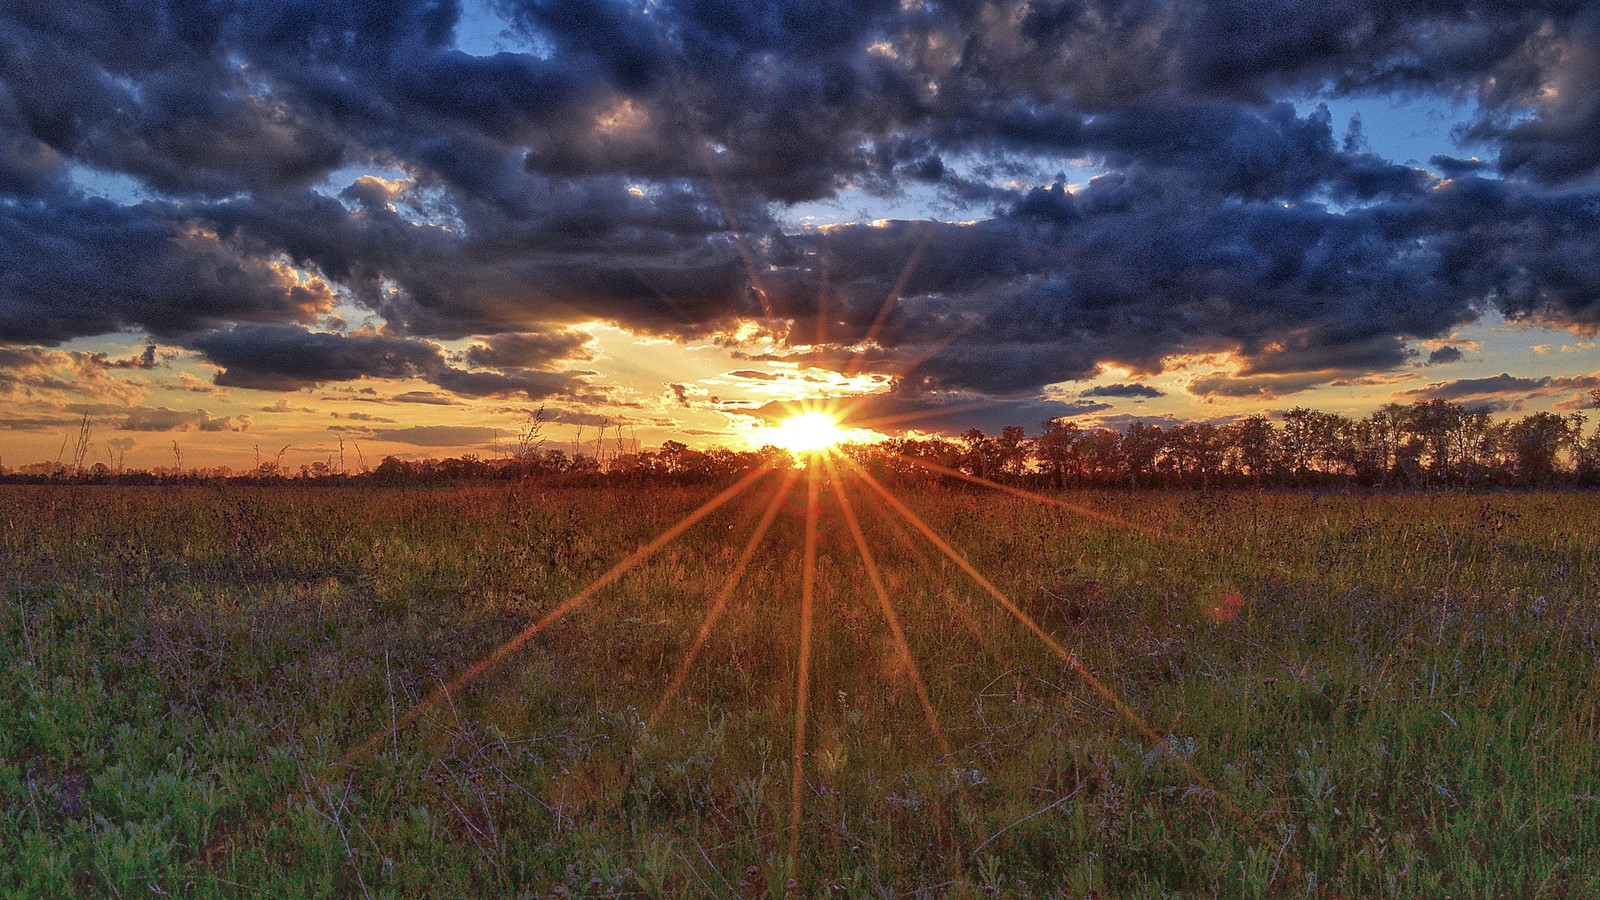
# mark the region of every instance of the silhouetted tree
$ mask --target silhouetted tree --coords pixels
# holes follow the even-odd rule
[[[1157,460],[1164,449],[1164,436],[1160,426],[1146,423],[1141,420],[1136,420],[1128,425],[1121,439],[1121,457],[1130,484],[1136,485],[1147,482],[1155,471]]]
[[[1258,485],[1271,474],[1277,455],[1277,439],[1276,430],[1272,422],[1263,415],[1256,414],[1234,423],[1227,428],[1227,441],[1231,446],[1230,454],[1240,472],[1247,475]]]
[[[1086,435],[1078,442],[1086,476],[1102,483],[1109,483],[1122,479],[1123,467],[1122,446],[1123,436],[1112,429],[1100,428]]]
[[[1581,439],[1584,419],[1581,415],[1564,416],[1550,412],[1536,412],[1511,424],[1508,430],[1516,477],[1526,483],[1547,483],[1554,479],[1558,454],[1565,450],[1575,448]]]
[[[1078,424],[1057,419],[1043,422],[1044,431],[1035,442],[1036,457],[1042,469],[1050,476],[1053,486],[1059,489],[1065,488],[1069,474],[1075,484],[1082,480],[1083,474],[1082,450],[1079,445],[1084,433]]]

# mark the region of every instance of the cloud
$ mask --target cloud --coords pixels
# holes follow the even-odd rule
[[[1446,345],[1436,348],[1429,353],[1426,364],[1431,366],[1459,362],[1464,356],[1463,352],[1455,346]]]
[[[587,388],[584,378],[593,372],[552,372],[540,370],[521,369],[502,372],[490,371],[468,371],[446,368],[429,375],[429,381],[448,391],[469,397],[510,397],[519,396],[534,400],[557,396],[569,396],[590,399],[601,399],[602,395]]]
[[[427,447],[451,447],[487,444],[502,435],[498,429],[476,426],[424,425],[393,429],[377,429],[369,433],[375,439]]]
[[[1454,401],[1473,400],[1509,395],[1526,397],[1544,395],[1572,389],[1587,390],[1600,388],[1600,374],[1573,376],[1543,376],[1535,377],[1513,376],[1504,372],[1494,376],[1435,383],[1421,388],[1401,392],[1401,396],[1422,400],[1443,399]]]
[[[129,358],[112,360],[108,359],[104,362],[108,368],[123,369],[140,369],[147,370],[157,368],[157,346],[150,343],[139,355]]]
[[[243,431],[249,428],[250,420],[248,416],[231,417],[214,415],[205,409],[177,410],[164,407],[140,407],[129,410],[115,426],[119,430],[139,432],[195,431],[208,432],[232,432]]]
[[[1118,431],[1124,431],[1132,424],[1136,422],[1168,429],[1185,424],[1194,424],[1190,421],[1166,416],[1159,416],[1124,414],[1118,414],[1100,417],[1094,421],[1096,427],[1112,429]]]
[[[159,336],[176,336],[229,322],[302,321],[334,305],[332,290],[321,278],[304,278],[260,248],[224,238],[186,214],[182,204],[171,202],[124,206],[91,197],[67,195],[50,198],[50,203],[0,204],[0,242],[11,249],[8,264],[0,269],[0,341],[52,342],[137,328]]]
[[[1033,432],[1044,422],[1058,418],[1092,413],[1111,408],[1110,404],[1088,400],[1062,401],[1037,395],[1009,396],[984,395],[970,392],[929,391],[903,386],[898,389],[850,398],[841,398],[822,404],[825,409],[844,417],[844,424],[851,427],[862,427],[889,434],[917,431],[932,433],[955,433],[977,428],[988,433],[997,433],[1007,425],[1021,425]],[[770,401],[754,406],[724,408],[729,413],[749,416],[770,424],[781,421],[803,410],[796,401]],[[816,409],[816,401],[807,401],[806,409]]]
[[[1187,386],[1190,393],[1204,397],[1248,398],[1271,399],[1305,391],[1330,380],[1329,376],[1321,371],[1312,373],[1239,375],[1219,374],[1202,376],[1194,379]]]
[[[0,344],[0,397],[44,399],[70,394],[101,400],[117,400],[128,403],[141,400],[147,391],[143,386],[112,374],[112,370],[134,368],[109,359],[101,353],[56,350],[35,346],[16,346]]]
[[[583,350],[592,340],[592,336],[580,331],[546,331],[544,332],[499,334],[469,346],[465,354],[467,361],[478,366],[508,368],[544,368],[555,362],[574,358],[585,359],[591,355]]]
[[[430,405],[456,405],[458,401],[446,395],[431,391],[408,391],[395,395],[392,399],[397,402]]]
[[[1096,386],[1081,392],[1081,397],[1155,398],[1165,396],[1164,392],[1156,388],[1142,384],[1118,383],[1114,384]]]
[[[877,371],[943,390],[1022,401],[1050,383],[1091,378],[1107,362],[1147,376],[1175,355],[1232,353],[1241,371],[1190,387],[1209,396],[1277,396],[1406,365],[1411,343],[1445,336],[1488,311],[1583,332],[1600,329],[1600,24],[1584,4],[1352,0],[1310,8],[1170,0],[949,4],[778,0],[766,4],[505,2],[508,52],[476,57],[457,48],[459,2],[171,4],[131,33],[114,4],[61,0],[5,16],[0,36],[0,341],[38,346],[129,331],[199,351],[222,368],[217,384],[274,391],[357,379],[418,379],[459,396],[594,397],[585,373],[554,370],[587,354],[581,322],[685,339],[732,334],[744,320],[765,318],[778,357],[798,351],[839,369],[863,358]],[[1425,166],[1381,158],[1310,98],[1392,94],[1458,101],[1464,139],[1483,159],[1436,155]],[[791,204],[817,200],[948,211],[945,223],[859,221],[814,231],[785,225]],[[381,324],[375,331],[314,330],[351,305]],[[1049,176],[1065,159],[1100,176],[1075,186]],[[809,347],[822,296],[833,319],[827,346]],[[457,358],[434,342],[474,339]],[[96,182],[132,186],[96,197]]]
[[[215,378],[217,385],[271,391],[292,391],[333,381],[350,381],[365,378],[392,379],[421,378],[455,394],[474,397],[526,396],[532,400],[555,395],[599,396],[586,389],[583,379],[592,372],[525,369],[469,370],[449,366],[439,345],[422,339],[366,333],[313,332],[291,325],[257,325],[207,332],[190,339],[189,344],[222,369]]]
[[[607,415],[545,405],[538,412],[546,423],[590,426],[603,424],[609,426],[624,424],[633,421],[625,417],[613,415]],[[505,410],[526,416],[535,413],[529,410]]]
[[[189,343],[222,369],[216,377],[217,385],[275,391],[291,391],[332,381],[348,381],[365,377],[392,378],[416,377],[445,368],[442,352],[436,345],[422,341],[365,334],[347,335],[311,331],[283,324],[234,328],[201,334]]]

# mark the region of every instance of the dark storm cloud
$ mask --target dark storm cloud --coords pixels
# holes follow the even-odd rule
[[[1464,358],[1464,353],[1458,347],[1446,345],[1437,348],[1430,352],[1427,359],[1427,365],[1439,365],[1457,362]]]
[[[1188,390],[1196,396],[1271,399],[1308,390],[1329,380],[1325,373],[1310,373],[1267,375],[1208,375],[1194,379],[1188,386]]]
[[[892,432],[909,429],[931,432],[954,433],[976,428],[988,434],[997,434],[1008,425],[1023,425],[1031,433],[1037,432],[1046,421],[1094,413],[1111,408],[1110,404],[1085,400],[1061,401],[1037,396],[1007,397],[954,393],[935,397],[923,396],[873,395],[863,406],[858,416],[866,421],[881,420],[887,423],[882,430]]]
[[[1279,395],[1408,363],[1411,342],[1439,337],[1486,311],[1583,330],[1600,326],[1600,15],[1580,0],[1287,3],[1095,0],[965,3],[497,0],[491,4],[522,51],[475,57],[457,49],[458,0],[339,4],[308,1],[119,4],[64,0],[16,7],[0,19],[0,341],[41,344],[132,330],[199,350],[223,368],[217,383],[277,391],[362,377],[417,378],[466,396],[590,396],[583,373],[550,370],[583,354],[583,338],[563,327],[595,318],[647,333],[704,338],[771,311],[792,345],[809,345],[826,285],[829,345],[802,354],[840,368],[860,359],[916,388],[1023,400],[1051,382],[1092,377],[1106,362],[1153,374],[1177,354],[1234,353],[1240,370],[1190,387],[1217,396]],[[1457,100],[1466,123],[1462,152],[1415,168],[1368,153],[1360,129],[1304,102],[1315,93],[1366,98],[1396,92]],[[969,224],[864,223],[798,233],[780,226],[784,204],[841,195],[898,200],[909,190],[931,192]],[[383,335],[311,333],[341,301],[382,318]],[[1085,187],[1037,184],[1054,159],[1106,172]],[[456,366],[428,339],[475,339]],[[133,184],[139,196],[97,199],[86,184]]]

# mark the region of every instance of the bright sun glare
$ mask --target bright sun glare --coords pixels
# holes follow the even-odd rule
[[[832,416],[821,412],[805,412],[790,417],[774,428],[765,436],[769,442],[796,455],[812,454],[825,451],[847,440],[849,435]]]

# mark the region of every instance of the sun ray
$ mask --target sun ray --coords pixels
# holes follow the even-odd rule
[[[760,277],[755,260],[740,234],[740,228],[726,190],[718,174],[709,141],[699,124],[692,106],[684,98],[687,93],[682,75],[659,23],[652,19],[652,27],[672,87],[671,96],[677,101],[692,135],[694,149],[702,164],[728,228],[728,232],[743,263],[752,288],[761,306],[765,323],[770,324],[773,317],[773,309],[769,297]]]
[[[1054,506],[1100,522],[1126,528],[1156,539],[1187,544],[1192,542],[1186,538],[1168,533],[1152,526],[1139,525],[1105,512],[1060,498],[1052,497],[998,482],[915,457],[891,452],[891,457],[926,470],[990,488],[1039,503]]]
[[[804,540],[795,701],[795,727],[791,774],[790,837],[787,867],[790,880],[794,879],[797,870],[804,787],[804,758],[806,750],[814,595],[815,588],[819,508],[820,504],[820,469],[814,458],[807,465],[807,501]]]
[[[694,640],[674,674],[664,694],[647,722],[646,731],[653,731],[671,702],[678,693],[714,629],[758,547],[780,511],[799,475],[796,470],[784,474],[783,479],[752,533],[720,592],[714,600]]]
[[[768,466],[760,466],[692,511],[647,544],[637,550],[464,671],[393,720],[391,724],[350,749],[335,762],[333,766],[350,766],[364,759],[394,736],[441,703],[451,699],[455,693],[475,680],[499,662],[611,584],[716,510],[747,489],[771,470]],[[240,831],[255,824],[261,817],[257,815],[234,829],[221,829],[203,849],[203,857],[209,860],[218,859],[229,848]],[[303,787],[281,799],[266,815],[284,808],[292,799],[305,791]]]
[[[932,237],[933,229],[930,223],[922,223],[918,241],[903,267],[895,283],[891,288],[877,314],[860,343],[864,345],[875,342],[881,330],[919,263]],[[847,369],[847,376],[857,375],[864,362],[864,356],[855,358]]]
[[[951,330],[948,335],[911,357],[904,365],[900,366],[895,378],[906,378],[920,365],[954,343],[981,323],[981,318],[973,318]],[[864,394],[842,404],[839,418],[847,420],[876,394]],[[1005,304],[996,304],[996,308]]]
[[[899,618],[894,609],[877,565],[847,494],[837,466],[830,457],[824,455],[823,460],[830,476],[833,493],[847,527],[855,543],[877,600],[879,608],[888,626],[903,664],[911,679],[928,724],[946,760],[952,757],[952,749],[929,697],[927,689],[913,656]]]
[[[1077,654],[1066,649],[969,562],[966,558],[914,512],[854,461],[845,456],[845,461],[880,498],[967,574],[1052,651],[1092,690],[1108,703],[1154,746],[1164,746],[1165,738],[1082,663]],[[1275,842],[1258,821],[1217,785],[1191,761],[1181,755],[1175,755],[1171,757],[1194,784],[1209,792],[1240,822],[1246,826],[1263,846],[1273,846]],[[1298,881],[1304,881],[1307,873],[1299,860],[1285,845],[1285,859]]]
[[[362,756],[454,693],[475,680],[501,660],[580,606],[717,509],[751,486],[770,470],[762,465],[687,515],[643,547],[638,549],[578,592],[557,606],[401,716],[389,728],[355,748],[348,756]]]
[[[960,413],[977,411],[991,408],[1000,404],[997,400],[982,400],[883,416],[857,418],[852,420],[853,425],[863,428],[878,429],[885,425],[900,424]]]
[[[986,634],[971,610],[951,592],[946,591],[944,599],[970,637],[983,651],[990,661],[998,665],[1005,665],[1006,661],[998,648]],[[925,570],[931,570],[933,563],[926,551],[919,545],[909,525],[897,517],[882,516],[878,518],[880,525],[891,531],[897,544],[913,557],[917,566]]]
[[[847,459],[860,477],[886,503],[961,569],[1083,679],[1086,684],[1121,713],[1142,733],[1154,743],[1160,743],[1164,738],[1151,727],[1114,692],[1083,666],[1074,652],[1068,650],[978,570],[955,548],[914,512],[860,466]]]
[[[827,341],[827,302],[829,298],[829,258],[825,253],[819,256],[819,276],[817,324],[813,356],[813,365],[816,365],[818,355]]]
[[[637,266],[630,263],[625,263],[626,268],[634,277],[664,303],[687,325],[695,325],[696,321],[681,304],[665,292]]]

